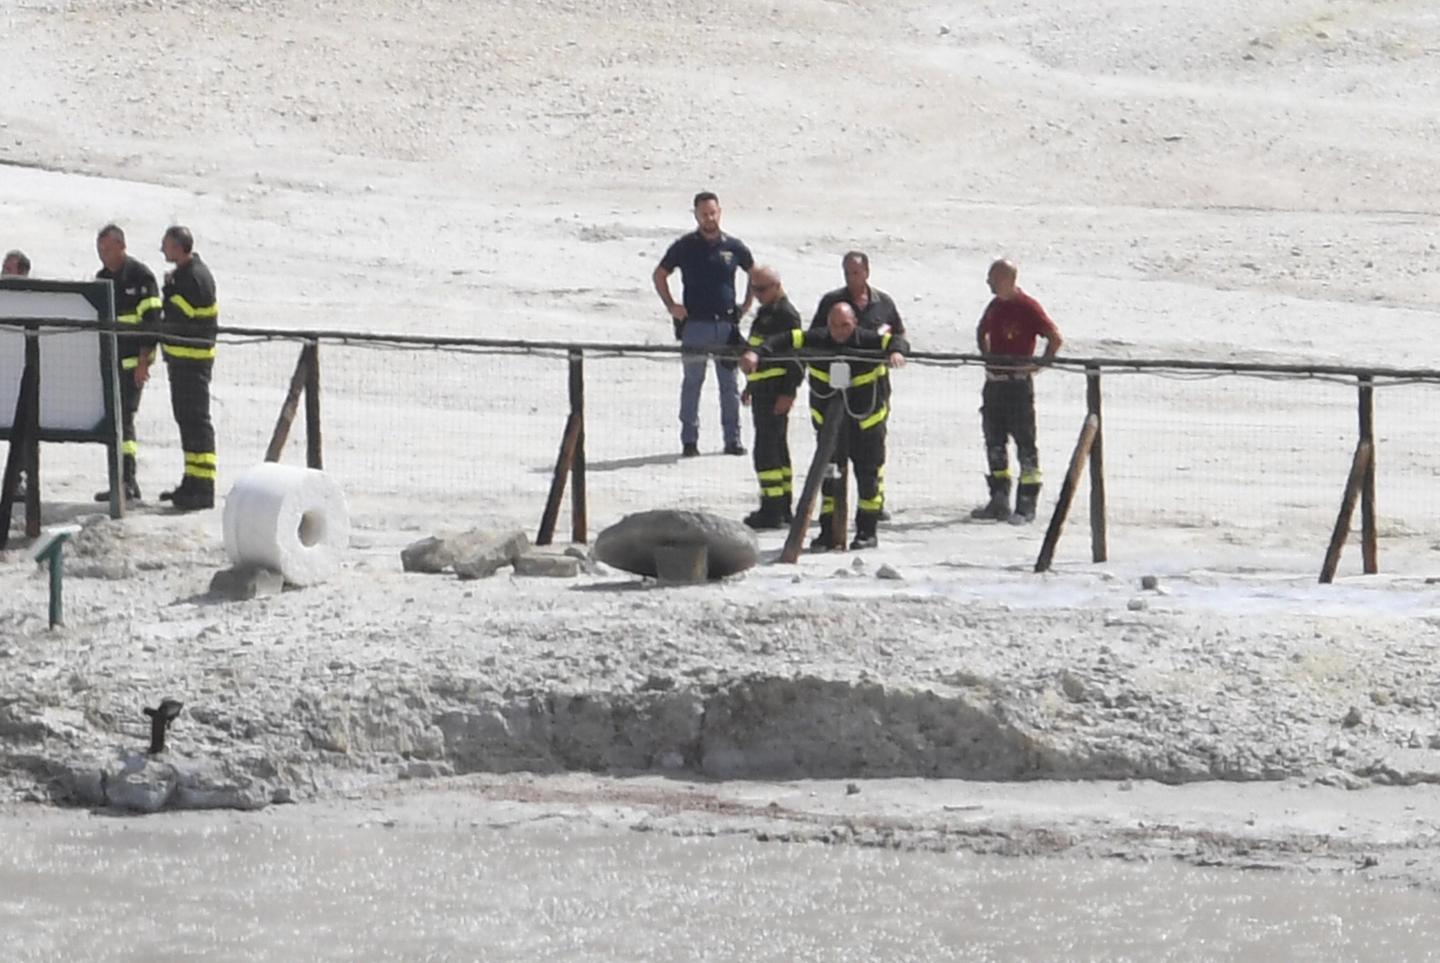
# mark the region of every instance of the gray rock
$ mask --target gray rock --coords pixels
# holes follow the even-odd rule
[[[1127,609],[1131,611],[1144,611],[1148,609],[1148,601],[1143,598],[1132,598],[1127,603]]]
[[[458,562],[466,563],[467,568],[484,573],[464,577],[486,577],[502,566],[484,572],[485,565],[475,559],[495,551],[497,545],[519,541],[519,547],[513,550],[513,554],[518,554],[528,548],[529,542],[523,531],[511,525],[505,524],[473,529],[463,533],[445,536],[431,536],[412,543],[401,551],[402,568],[407,572],[438,573],[448,570]],[[512,558],[508,557],[501,564],[509,564]]]
[[[455,561],[453,552],[445,539],[433,536],[414,542],[401,551],[402,568],[405,572],[440,573],[449,568]]]
[[[581,569],[581,559],[569,555],[560,556],[537,554],[524,554],[514,560],[515,575],[523,576],[569,578],[577,576]]]
[[[1093,701],[1096,695],[1095,687],[1073,672],[1066,670],[1061,673],[1059,680],[1062,691],[1070,701],[1078,703]]]
[[[57,780],[57,801],[86,806],[103,806],[106,801],[106,776],[103,766],[98,763],[84,763],[66,767]]]
[[[1140,580],[1140,587],[1144,590],[1154,590],[1158,588],[1159,584],[1158,577],[1154,575],[1143,575]]]
[[[210,809],[234,809],[249,811],[261,810],[272,801],[274,793],[269,785],[219,760],[199,760],[177,759],[171,763],[177,778],[175,790],[170,800],[170,808],[191,810]]]
[[[1363,716],[1358,707],[1351,706],[1341,721],[1342,728],[1355,728],[1363,723]]]
[[[456,540],[452,547],[455,559],[453,569],[461,579],[488,578],[505,565],[510,565],[527,551],[530,542],[524,532],[517,529],[505,532],[470,532]]]
[[[587,547],[580,545],[571,545],[564,548],[563,555],[586,561],[590,560],[590,553]]]
[[[896,569],[887,563],[881,565],[876,574],[876,579],[895,580],[903,580],[903,575]]]
[[[241,566],[217,571],[210,582],[209,593],[233,601],[242,601],[279,594],[284,589],[284,577],[278,572],[259,566]]]
[[[169,763],[157,761],[141,753],[129,752],[122,754],[117,764],[104,774],[105,802],[114,808],[143,813],[157,813],[169,803],[178,783],[177,772]]]
[[[707,553],[709,579],[723,578],[753,567],[758,561],[758,543],[753,532],[740,522],[705,512],[680,510],[655,510],[630,515],[601,532],[595,543],[593,553],[595,558],[614,567],[639,575],[655,577],[659,574],[654,553],[658,547],[704,545]]]

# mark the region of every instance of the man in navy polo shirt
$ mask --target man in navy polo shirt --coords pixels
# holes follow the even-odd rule
[[[720,231],[721,206],[714,192],[696,193],[693,204],[697,230],[678,239],[670,246],[653,273],[654,288],[674,321],[676,336],[688,353],[684,358],[680,410],[682,455],[689,458],[699,454],[699,402],[707,367],[706,349],[740,343],[738,322],[748,311],[754,299],[747,279],[754,262],[745,243]],[[747,452],[741,442],[739,391],[735,361],[715,358],[715,365],[726,454],[743,455]],[[683,303],[676,303],[669,288],[669,275],[678,267],[682,273]],[[745,300],[737,308],[735,278],[736,269],[747,273]]]

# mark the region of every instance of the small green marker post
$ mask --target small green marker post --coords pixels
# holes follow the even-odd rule
[[[35,557],[37,563],[49,563],[49,627],[52,629],[63,623],[63,545],[73,535],[72,531],[63,529],[54,532],[53,536]]]

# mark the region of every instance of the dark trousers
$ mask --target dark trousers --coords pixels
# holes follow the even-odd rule
[[[1010,476],[1007,448],[1009,438],[1014,438],[1019,464],[1021,485],[1039,485],[1040,477],[1036,439],[1036,424],[1033,382],[1031,378],[986,381],[982,395],[982,426],[991,481],[1003,480],[1008,485]]]
[[[761,391],[752,393],[751,405],[754,430],[753,462],[759,484],[763,506],[787,506],[791,503],[793,488],[793,473],[788,441],[788,415],[777,415],[774,410],[777,394]]]
[[[214,359],[187,359],[167,358],[173,414],[179,430],[185,457],[184,484],[195,488],[197,482],[205,483],[200,487],[213,487],[216,471],[215,435],[210,413],[210,385]]]
[[[123,470],[123,479],[134,482],[136,475],[136,457],[138,453],[138,444],[135,423],[135,419],[140,402],[143,388],[136,384],[134,374],[135,368],[122,368],[119,373],[119,390],[121,406]]]
[[[879,514],[883,507],[883,476],[886,457],[886,415],[882,412],[878,419],[867,425],[869,419],[859,420],[847,414],[841,443],[822,484],[822,504],[820,518],[822,530],[828,529],[834,513],[839,483],[839,472],[846,458],[852,466],[857,492],[855,530],[857,535],[866,536],[874,535]]]

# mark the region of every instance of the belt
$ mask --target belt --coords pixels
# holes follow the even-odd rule
[[[987,382],[996,381],[1029,381],[1032,377],[1032,373],[1026,372],[994,371],[987,369],[985,374]]]

